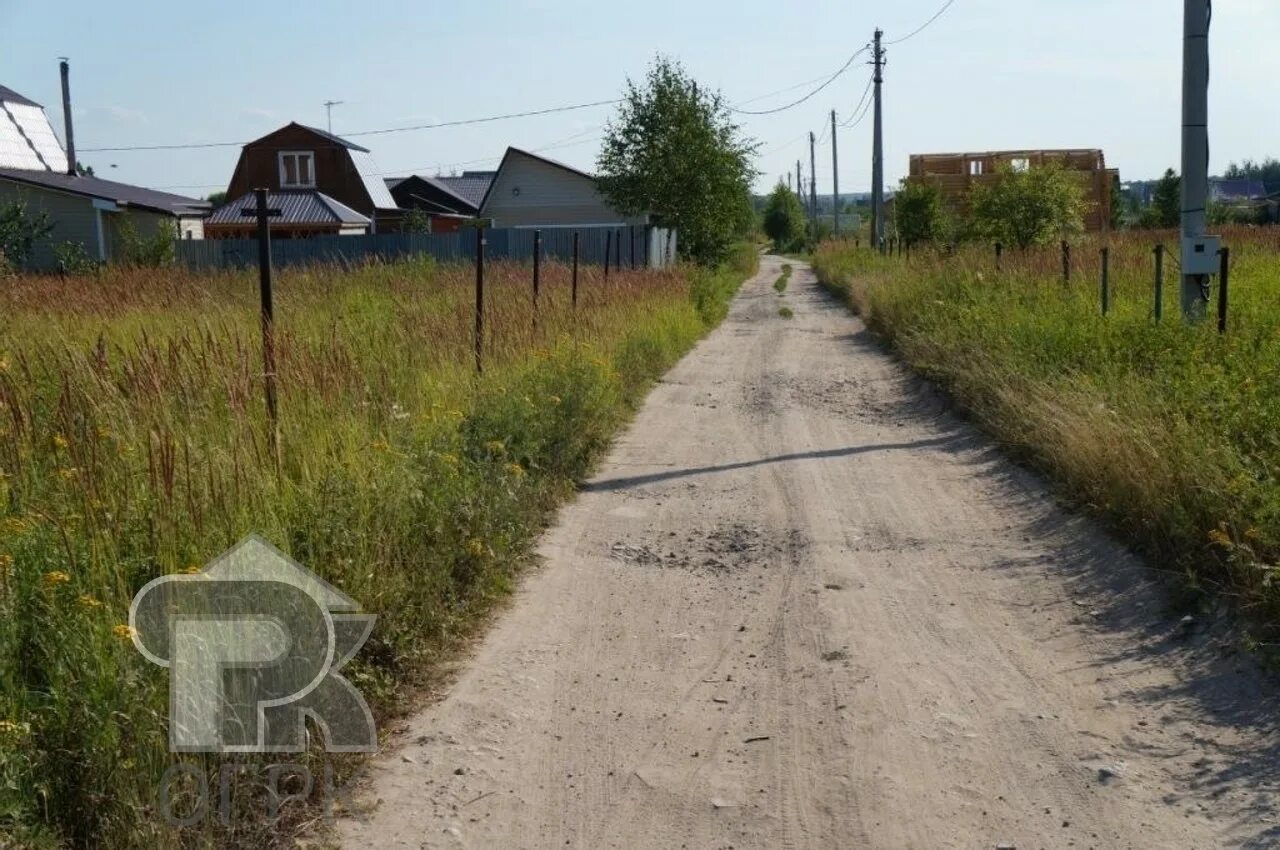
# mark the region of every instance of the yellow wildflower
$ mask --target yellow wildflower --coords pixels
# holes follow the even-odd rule
[[[0,372],[7,372],[9,368],[9,361],[5,358],[0,358]]]
[[[78,468],[61,468],[57,470],[57,474],[64,480],[73,480],[78,474]]]
[[[1223,547],[1229,547],[1233,544],[1230,536],[1222,526],[1211,530],[1208,534],[1209,539],[1216,544]]]
[[[101,440],[108,440],[111,436],[111,432],[104,426],[96,426],[96,436]]]
[[[0,737],[11,736],[15,737],[21,734],[24,734],[30,730],[29,724],[25,723],[20,723],[10,720],[5,719],[0,721]]]
[[[136,634],[136,630],[128,624],[120,624],[113,627],[113,634],[118,638],[122,640],[131,640]]]
[[[44,575],[42,580],[45,586],[49,587],[53,587],[70,582],[71,578],[66,571],[56,570],[48,572]]]
[[[487,550],[485,545],[481,540],[472,538],[467,544],[467,550],[473,557],[481,557],[485,555]]]
[[[505,452],[506,447],[503,441],[499,440],[493,440],[486,443],[486,448],[491,452],[495,454],[501,454]]]
[[[506,466],[507,471],[516,478],[523,478],[526,474],[526,469],[518,463],[511,463]]]
[[[103,603],[95,598],[87,594],[80,594],[76,600],[78,605],[87,609],[94,609],[102,607]]]
[[[1253,541],[1257,541],[1260,536],[1259,530],[1255,527],[1251,527],[1246,530],[1245,535],[1246,539]]]
[[[389,451],[390,447],[386,440],[380,438],[373,441],[372,447],[375,451],[382,452]]]
[[[6,571],[13,566],[14,560],[12,555],[5,553],[0,553],[0,572]]]
[[[60,433],[57,433],[53,435],[52,441],[55,447],[61,449],[66,449],[69,445],[68,439]]]
[[[560,405],[562,403],[562,399],[558,396],[554,395],[551,395],[550,398],[551,403],[556,406]]]

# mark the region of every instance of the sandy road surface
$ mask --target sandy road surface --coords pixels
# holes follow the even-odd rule
[[[347,848],[997,848],[1172,848],[1279,847],[1277,691],[1215,636],[1179,625],[1141,564],[1090,524],[1057,508],[1040,483],[999,457],[988,441],[950,415],[871,341],[862,325],[818,290],[810,272],[800,265],[784,298],[771,289],[781,262],[767,257],[760,275],[744,287],[727,321],[666,377],[580,497],[543,540],[546,567],[530,576],[445,698],[418,715],[370,771],[365,818],[339,824]]]

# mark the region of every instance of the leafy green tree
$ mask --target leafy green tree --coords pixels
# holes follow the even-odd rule
[[[936,240],[940,234],[943,210],[940,191],[935,184],[919,181],[910,181],[904,178],[894,196],[894,209],[895,225],[899,238],[909,245]]]
[[[224,204],[227,199],[227,193],[224,191],[216,191],[207,195],[206,199],[215,208]]]
[[[1121,189],[1121,184],[1117,174],[1111,181],[1110,192],[1110,229],[1119,231],[1124,225],[1124,215],[1127,208],[1126,196]]]
[[[804,210],[795,194],[780,181],[769,196],[763,214],[763,228],[765,233],[773,242],[775,249],[780,252],[792,252],[797,250],[803,245],[806,234],[806,222]]]
[[[1155,185],[1151,203],[1142,213],[1140,223],[1144,228],[1164,228],[1175,227],[1179,224],[1181,216],[1181,177],[1170,167]]]
[[[627,215],[652,213],[658,226],[677,228],[681,255],[709,265],[724,260],[733,242],[751,231],[754,221],[750,204],[750,187],[756,173],[751,163],[757,144],[742,134],[721,94],[697,86],[677,61],[658,56],[641,85],[629,79],[616,117],[608,123],[598,161],[600,191],[611,204]]]
[[[76,165],[76,170],[78,175],[92,177],[96,175],[92,166],[86,166],[77,160]]]
[[[401,222],[401,231],[405,233],[416,234],[427,234],[431,232],[430,216],[425,212],[419,209],[410,209],[404,216]]]
[[[0,271],[6,267],[19,268],[25,265],[30,258],[35,243],[52,233],[54,225],[47,213],[43,211],[34,214],[23,201],[13,201],[0,204]]]
[[[1082,188],[1077,180],[1058,163],[1050,163],[1023,170],[1002,166],[995,181],[977,186],[972,193],[972,227],[977,234],[986,238],[1022,248],[1051,241],[1083,230],[1084,201]]]

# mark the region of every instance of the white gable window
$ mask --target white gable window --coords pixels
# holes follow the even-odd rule
[[[280,184],[282,188],[315,188],[314,154],[310,151],[281,151],[279,155],[279,166]]]

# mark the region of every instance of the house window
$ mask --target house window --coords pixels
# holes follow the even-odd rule
[[[1010,160],[1010,167],[1013,172],[1025,172],[1029,170],[1030,166],[1030,162],[1028,158],[1014,158]]]
[[[968,164],[969,166],[969,174],[973,176],[978,176],[983,174],[983,161],[979,160],[970,160]]]
[[[279,155],[279,166],[280,184],[282,188],[315,188],[314,154],[309,151],[281,151]]]

